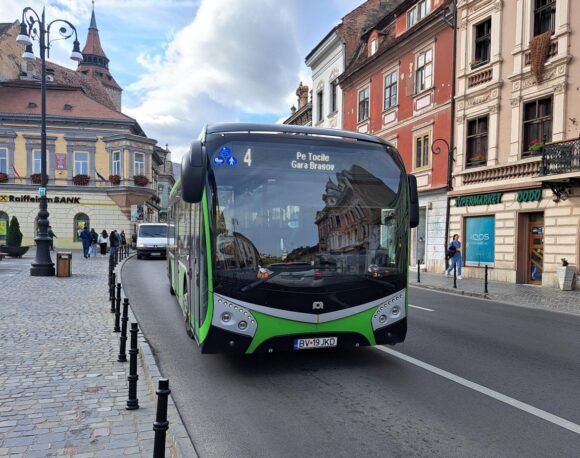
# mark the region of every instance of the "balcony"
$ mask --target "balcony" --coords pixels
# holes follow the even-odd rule
[[[540,169],[540,176],[546,177],[556,175],[564,175],[566,179],[580,179],[580,138],[576,139],[549,143],[544,146],[542,153],[542,161]]]
[[[558,53],[558,41],[559,40],[555,39],[551,41],[547,57],[549,59],[556,56]],[[532,52],[528,51],[524,54],[524,65],[527,66],[531,65],[531,53]]]

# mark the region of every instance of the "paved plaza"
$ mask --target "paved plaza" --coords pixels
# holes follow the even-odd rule
[[[116,362],[119,351],[119,334],[113,332],[113,316],[110,312],[107,289],[108,257],[84,260],[80,251],[74,251],[72,263],[73,276],[69,278],[31,277],[28,272],[35,253],[30,252],[22,259],[5,258],[0,264],[0,418],[0,456],[48,457],[59,456],[96,457],[105,456],[152,457],[156,399],[139,360],[138,410],[126,411],[129,363]],[[170,428],[181,423],[174,410]],[[175,448],[167,448],[166,456],[176,455]]]
[[[580,291],[564,291],[554,288],[528,285],[489,281],[487,295],[485,291],[483,279],[465,278],[457,281],[457,290],[453,285],[453,276],[446,277],[442,274],[420,272],[420,283],[417,282],[417,274],[416,270],[410,273],[409,284],[413,286],[433,289],[448,292],[486,298],[494,301],[507,303],[515,305],[549,310],[580,315]]]

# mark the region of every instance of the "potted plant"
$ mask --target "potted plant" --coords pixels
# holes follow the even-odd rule
[[[1,172],[0,173],[0,183],[4,183],[8,182],[9,176],[8,178],[8,174]]]
[[[39,173],[35,173],[30,175],[31,181],[34,184],[41,184],[41,174]]]
[[[542,149],[544,145],[543,142],[540,141],[536,139],[531,141],[529,146],[528,147],[528,151],[534,153],[540,152]]]
[[[146,186],[149,182],[149,180],[147,176],[143,175],[136,175],[133,177],[135,185],[140,186]]]
[[[27,246],[21,246],[23,235],[21,231],[20,231],[18,219],[14,216],[11,219],[8,229],[6,239],[6,245],[2,245],[0,248],[1,251],[11,257],[15,257],[20,258],[28,251],[29,247]]]
[[[86,186],[90,182],[90,178],[88,175],[82,174],[78,174],[73,177],[73,183],[76,185]]]
[[[558,281],[560,289],[566,291],[570,291],[573,289],[573,285],[575,277],[575,266],[570,266],[568,262],[565,258],[561,258],[562,264],[557,269]]]
[[[109,175],[109,182],[113,185],[119,185],[121,181],[121,177],[118,175]]]

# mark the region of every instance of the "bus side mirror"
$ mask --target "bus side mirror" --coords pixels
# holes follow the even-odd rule
[[[200,141],[195,140],[192,144],[189,153],[184,156],[181,166],[181,185],[182,199],[188,203],[199,203],[202,198],[205,185],[207,168],[207,159],[205,154],[205,150]]]
[[[416,177],[413,175],[408,175],[409,192],[410,200],[410,227],[413,228],[417,227],[419,224],[419,203]]]

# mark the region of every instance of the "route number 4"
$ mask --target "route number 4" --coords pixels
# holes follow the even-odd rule
[[[248,167],[251,167],[252,161],[251,150],[249,147],[248,149],[244,156],[243,162],[247,164]]]

